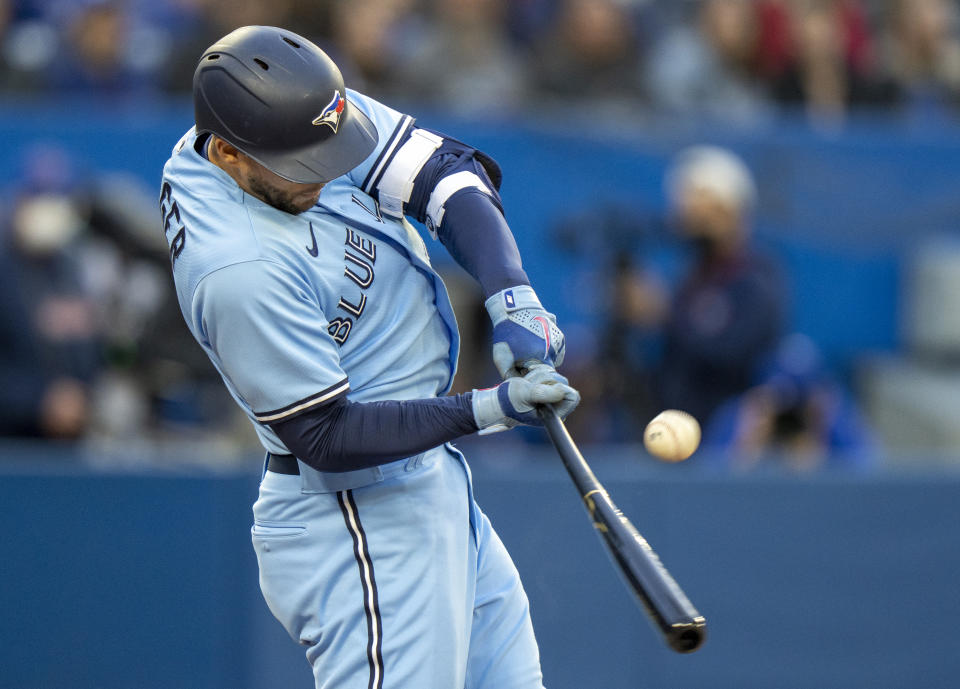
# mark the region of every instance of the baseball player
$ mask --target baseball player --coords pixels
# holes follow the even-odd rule
[[[449,442],[462,435],[537,423],[536,404],[552,404],[563,417],[578,404],[579,395],[555,369],[564,355],[564,337],[530,286],[499,200],[500,169],[490,157],[460,142],[416,125],[413,119],[347,88],[336,65],[319,48],[297,34],[273,27],[243,27],[216,42],[201,57],[193,79],[196,125],[179,141],[164,169],[160,205],[180,305],[186,322],[251,420],[268,454],[251,530],[266,604],[294,639],[304,646],[318,687],[344,689],[540,689],[542,683],[538,652],[521,583],[506,550],[473,498],[468,465]],[[445,287],[430,265],[423,241],[404,216],[418,219],[481,284],[494,328],[493,357],[505,381],[493,388],[448,397],[460,340]]]

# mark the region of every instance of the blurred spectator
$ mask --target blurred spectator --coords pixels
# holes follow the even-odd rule
[[[581,406],[567,421],[567,426],[578,439],[590,442],[625,442],[641,440],[643,427],[639,420],[651,418],[659,410],[654,387],[655,362],[659,352],[659,331],[668,307],[669,295],[666,281],[661,272],[670,248],[660,242],[664,224],[661,216],[640,208],[633,198],[629,203],[599,201],[594,198],[587,209],[567,216],[555,227],[552,242],[578,261],[573,284],[568,288],[571,296],[582,292],[590,295],[586,300],[596,320],[588,327],[568,330],[568,354],[562,370],[576,385],[581,394]]]
[[[785,296],[780,269],[750,243],[750,219],[757,196],[752,176],[743,162],[727,150],[700,145],[680,152],[667,175],[668,193],[680,234],[693,250],[696,260],[671,301],[664,327],[664,349],[659,371],[659,385],[662,407],[686,410],[705,423],[721,402],[751,385],[755,362],[774,347],[782,326]]]
[[[795,334],[784,338],[774,354],[760,368],[755,385],[744,393],[724,403],[713,416],[705,430],[703,444],[704,455],[736,469],[747,469],[761,464],[778,463],[800,471],[810,471],[823,467],[864,467],[877,458],[878,442],[851,396],[825,369],[817,346],[806,336]]]
[[[10,62],[7,45],[9,35],[9,31],[13,18],[13,8],[10,0],[0,0],[0,88],[9,89],[11,85],[11,78],[14,69]]]
[[[637,441],[642,437],[642,420],[651,418],[659,411],[656,398],[654,370],[650,363],[656,359],[658,325],[664,320],[669,305],[667,288],[655,271],[647,269],[629,253],[621,252],[615,257],[608,298],[610,312],[599,342],[595,365],[597,370],[593,375],[576,377],[578,383],[584,378],[593,379],[595,388],[588,382],[580,387],[589,409],[591,402],[602,405],[603,423],[609,426],[603,435],[595,435],[594,440]]]
[[[114,0],[87,0],[77,3],[55,3],[43,19],[57,30],[57,48],[49,54],[49,60],[43,71],[43,82],[58,93],[80,93],[101,96],[135,98],[155,93],[158,89],[159,71],[165,64],[166,52],[135,29],[135,17],[124,3]]]
[[[178,29],[176,35],[171,38],[173,45],[163,77],[163,88],[173,92],[189,92],[192,88],[193,74],[200,56],[213,42],[237,28],[248,25],[266,25],[289,26],[299,33],[310,35],[315,28],[312,24],[296,27],[292,26],[294,0],[232,0],[228,3],[217,0],[173,0],[178,6],[175,16]],[[297,19],[316,20],[317,14],[326,3],[310,4],[315,13],[304,8]]]
[[[39,20],[27,9],[12,0],[0,0],[0,87],[5,91],[32,92],[44,88],[43,74],[57,50],[58,40],[56,31],[52,25]]]
[[[960,38],[958,34],[957,6],[945,0],[893,0],[888,12],[882,50],[882,60],[886,74],[892,79],[899,93],[901,102],[908,115],[928,120],[955,116],[960,94]]]
[[[578,437],[594,441],[638,441],[642,436],[643,422],[665,407],[686,410],[704,423],[722,402],[752,385],[755,363],[770,351],[778,339],[784,317],[785,289],[779,267],[751,243],[751,219],[757,196],[753,178],[743,162],[727,150],[710,146],[696,146],[678,153],[666,175],[670,219],[693,263],[677,270],[675,253],[654,236],[666,226],[662,219],[650,217],[637,208],[595,207],[583,217],[573,216],[557,229],[557,244],[600,265],[603,286],[595,301],[606,305],[588,361],[575,356],[564,365],[581,392],[584,402],[568,424],[577,429]]]
[[[641,53],[636,26],[624,3],[613,0],[565,0],[553,24],[540,39],[533,58],[533,82],[538,98],[564,102],[582,108],[588,108],[591,113],[604,106],[634,105],[641,99]]]
[[[510,35],[513,41],[518,45],[522,46],[532,44],[541,33],[548,27],[555,9],[553,0],[512,0],[508,5],[509,16],[507,21]]]
[[[208,22],[214,25],[218,31],[222,30],[231,31],[236,28],[249,25],[272,24],[282,25],[287,23],[293,11],[294,0],[272,0],[266,3],[259,0],[233,0],[229,3],[225,3],[218,0],[194,0],[202,10]]]
[[[409,85],[397,74],[409,54],[416,50],[421,37],[421,27],[412,15],[412,0],[335,0],[330,5],[331,16],[327,39],[335,52],[334,58],[344,74],[345,81],[352,87],[380,98],[393,99],[414,98],[413,93],[405,93]],[[416,89],[418,93],[424,89],[419,83]],[[414,73],[410,78],[419,79]]]
[[[895,94],[889,86],[879,78],[874,61],[872,33],[862,6],[857,0],[767,0],[759,5],[762,31],[765,39],[762,45],[760,60],[776,100],[786,105],[803,107],[812,123],[829,126],[841,123],[851,107],[892,103]]]
[[[515,110],[522,105],[527,92],[526,66],[511,44],[507,33],[505,0],[433,0],[430,13],[426,15],[418,37],[406,56],[400,55],[394,74],[397,81],[393,87],[403,89],[395,97],[435,105],[442,105],[456,112],[486,114]],[[399,37],[387,35],[384,45],[388,46]]]
[[[0,373],[0,434],[14,436],[36,436],[73,440],[85,434],[90,415],[90,387],[102,364],[95,306],[84,280],[75,242],[84,229],[81,211],[72,195],[74,182],[65,159],[58,151],[44,150],[31,159],[23,185],[16,191],[8,214],[3,219],[3,244],[0,250],[0,294],[4,295],[0,332],[4,355]]]
[[[760,30],[755,3],[751,0],[707,0],[701,3],[693,21],[680,24],[666,33],[653,49],[646,73],[647,86],[655,106],[671,114],[699,115],[747,124],[765,117],[769,109],[767,95],[757,77]]]
[[[73,88],[82,91],[117,91],[131,88],[132,75],[123,60],[128,28],[125,24],[125,17],[119,4],[108,2],[91,4],[78,10],[66,30],[67,54],[55,63],[54,85],[60,90]]]

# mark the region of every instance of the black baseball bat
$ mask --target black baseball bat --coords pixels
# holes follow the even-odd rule
[[[701,646],[706,637],[706,622],[664,566],[650,545],[622,512],[617,508],[577,447],[559,416],[550,405],[540,405],[538,413],[571,478],[580,492],[594,526],[601,535],[610,553],[653,622],[672,649],[680,653],[693,652]]]

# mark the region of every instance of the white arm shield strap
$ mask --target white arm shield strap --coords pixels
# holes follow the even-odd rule
[[[469,171],[461,171],[443,178],[435,187],[429,199],[427,207],[427,220],[426,225],[432,237],[437,239],[437,228],[441,225],[445,211],[445,204],[451,196],[462,189],[471,188],[476,188],[486,194],[491,194],[486,184],[476,173]]]
[[[417,175],[426,163],[443,142],[443,137],[416,127],[411,133],[410,137],[395,153],[378,184],[380,206],[383,212],[394,217],[402,217],[404,212],[404,204],[409,201]]]

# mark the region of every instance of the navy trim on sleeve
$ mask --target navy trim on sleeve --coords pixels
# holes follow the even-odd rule
[[[409,136],[415,119],[406,114],[398,123],[385,146],[371,168],[363,182],[361,189],[366,193],[372,195],[372,190],[379,181],[398,148]]]
[[[271,423],[300,414],[320,404],[328,403],[344,396],[350,388],[347,378],[319,392],[278,409],[260,413],[254,412],[255,418],[262,423]]]

